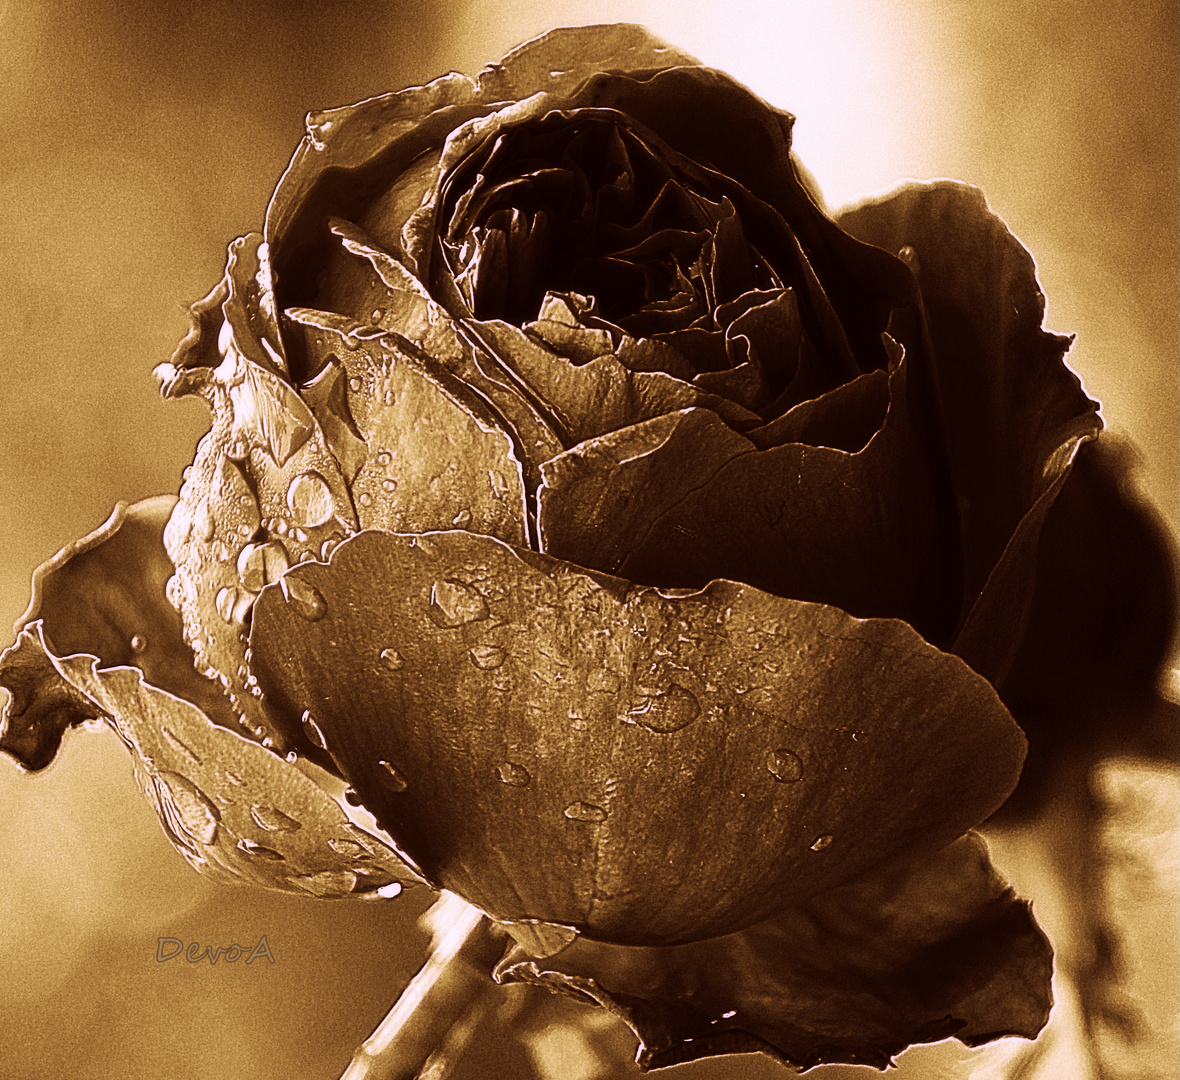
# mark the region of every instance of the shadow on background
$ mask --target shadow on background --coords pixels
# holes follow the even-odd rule
[[[0,80],[6,113],[0,180],[0,625],[21,614],[34,565],[104,520],[114,502],[174,490],[208,421],[203,405],[160,403],[150,372],[188,328],[184,307],[219,279],[227,241],[260,225],[269,194],[302,133],[303,113],[429,79],[451,68],[472,71],[527,37],[560,22],[639,20],[798,115],[797,148],[835,205],[908,176],[949,175],[976,183],[1038,258],[1052,329],[1079,333],[1072,361],[1112,428],[1131,434],[1144,456],[1142,483],[1176,532],[1177,31],[1175,5],[1159,0],[1138,4],[940,0],[731,3],[448,2],[107,4],[0,1]],[[206,884],[176,857],[135,788],[118,740],[108,734],[77,736],[50,773],[30,780],[0,760],[0,1078],[334,1078],[420,961],[424,937],[414,924],[426,898],[412,895],[386,906],[309,901]],[[155,961],[158,936],[211,945],[253,944],[265,933],[277,962],[230,967]],[[688,1077],[787,1075],[773,1065],[746,1060],[673,1070]],[[925,1076],[967,1075],[965,1050],[930,1051]]]

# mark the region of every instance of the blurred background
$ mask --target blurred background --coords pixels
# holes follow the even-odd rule
[[[0,93],[8,119],[0,168],[0,625],[10,625],[26,607],[30,571],[62,545],[101,524],[114,502],[176,490],[208,415],[198,402],[163,404],[150,374],[189,327],[184,308],[218,281],[228,240],[260,226],[270,193],[303,131],[303,115],[457,70],[471,72],[551,25],[622,20],[640,22],[797,115],[796,147],[834,207],[908,177],[950,176],[977,184],[1037,259],[1051,330],[1078,334],[1071,361],[1113,429],[1139,447],[1138,487],[1177,532],[1177,317],[1178,33],[1174,0],[1102,3],[1079,0],[612,0],[447,0],[100,3],[95,0],[0,0]],[[0,759],[0,1078],[146,1077],[332,1080],[420,963],[426,936],[414,925],[426,899],[412,895],[384,906],[316,902],[206,884],[175,855],[133,784],[126,756],[113,735],[84,733],[68,741],[56,766],[32,779]],[[157,964],[157,938],[251,946],[265,933],[275,964]],[[979,1075],[983,1058],[953,1045],[908,1054],[907,1073],[936,1077]],[[783,1077],[783,1069],[749,1058],[672,1070],[668,1078]],[[571,1060],[553,1075],[579,1080]]]

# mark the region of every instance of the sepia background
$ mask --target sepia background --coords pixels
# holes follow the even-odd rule
[[[1138,486],[1177,533],[1177,146],[1178,40],[1174,0],[775,0],[583,2],[576,0],[461,0],[99,3],[95,0],[0,0],[0,88],[6,125],[0,157],[0,627],[25,609],[30,571],[59,547],[102,523],[114,502],[174,491],[208,418],[199,402],[162,403],[150,373],[189,327],[184,307],[217,282],[229,239],[259,227],[270,192],[302,134],[304,113],[427,80],[450,69],[471,72],[554,24],[623,20],[640,22],[797,115],[796,147],[834,207],[908,177],[948,176],[976,183],[1037,259],[1051,330],[1078,334],[1071,360],[1111,428],[1139,447]],[[0,767],[0,1078],[211,1078],[333,1080],[421,961],[425,938],[414,923],[427,898],[412,895],[387,905],[317,902],[207,884],[176,856],[132,782],[128,760],[113,734],[76,734],[47,774],[26,778],[5,758]],[[265,933],[275,961],[230,967],[156,962],[157,938],[251,946]],[[982,1060],[954,1044],[907,1055],[907,1074],[966,1077]],[[770,1063],[751,1058],[671,1069],[668,1080],[789,1075]],[[528,1075],[521,1049],[486,1034],[484,1051],[505,1054],[502,1076]]]

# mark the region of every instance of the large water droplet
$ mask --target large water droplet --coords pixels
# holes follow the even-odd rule
[[[135,655],[140,655],[147,649],[147,641],[145,637],[136,633],[130,640],[130,646],[131,652]]]
[[[377,461],[380,466],[387,466],[392,460],[392,456],[390,452],[386,450],[381,450],[377,456]]]
[[[206,845],[211,844],[216,836],[220,815],[215,805],[188,778],[172,772],[160,772],[159,777],[166,790],[184,831],[193,839]]]
[[[362,380],[358,377],[353,376],[348,381],[349,389],[355,392],[359,392],[362,387]]]
[[[429,612],[430,620],[441,628],[455,628],[487,618],[489,613],[485,600],[477,591],[459,582],[448,580],[441,580],[432,585]]]
[[[317,621],[323,618],[328,610],[323,595],[313,586],[294,575],[287,575],[280,579],[280,587],[286,599],[298,614],[309,621]]]
[[[378,762],[382,769],[381,778],[385,786],[394,793],[399,793],[406,790],[408,783],[405,777],[395,765],[385,759]]]
[[[472,661],[476,667],[482,670],[490,670],[500,667],[505,661],[507,657],[506,651],[495,645],[480,645],[472,648],[469,654]]]
[[[810,849],[815,852],[822,851],[831,845],[833,841],[833,836],[826,834],[820,836],[810,845]]]
[[[314,528],[329,520],[334,514],[334,502],[329,485],[319,473],[310,471],[296,476],[288,487],[286,499],[294,520],[306,528]]]
[[[384,648],[379,655],[382,661],[387,668],[391,670],[401,670],[405,665],[405,660],[397,650],[392,648]]]
[[[501,782],[509,786],[518,787],[527,787],[531,781],[531,775],[525,767],[516,763],[508,761],[498,766],[496,771]]]
[[[390,899],[398,897],[403,892],[403,887],[401,883],[395,881],[381,887],[376,890],[378,896],[384,899]]]
[[[244,547],[237,560],[237,570],[245,588],[253,592],[260,592],[264,586],[278,580],[289,567],[290,563],[287,550],[283,544],[277,541],[269,541],[261,544],[248,544]]]
[[[570,820],[594,823],[600,823],[606,820],[608,816],[608,811],[600,806],[581,801],[577,801],[566,807],[563,815]]]
[[[304,710],[301,719],[301,725],[304,733],[311,743],[324,751],[328,748],[325,737],[309,710]]]
[[[373,500],[371,494],[367,492],[362,492],[359,496],[359,501],[361,505],[367,507],[371,505]]]
[[[301,829],[301,823],[274,807],[266,805],[256,805],[251,808],[251,817],[263,829],[274,832],[292,832]]]
[[[395,491],[397,487],[397,481],[391,478],[386,478],[381,481],[381,486],[384,491],[388,493],[391,493]]]
[[[767,768],[777,781],[790,784],[797,783],[803,776],[803,764],[801,758],[793,752],[783,748],[779,748],[771,751],[767,754],[766,763]]]
[[[236,846],[239,850],[254,856],[271,861],[281,861],[284,857],[279,852],[259,844],[247,838],[241,838]]]
[[[686,728],[700,713],[700,705],[694,694],[673,683],[668,689],[644,698],[626,712],[627,719],[657,733],[671,733]]]

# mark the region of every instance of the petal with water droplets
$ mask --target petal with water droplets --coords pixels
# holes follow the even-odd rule
[[[717,580],[698,592],[660,593],[464,531],[415,536],[364,532],[338,546],[329,563],[296,566],[283,581],[315,589],[325,600],[324,618],[309,623],[278,587],[265,589],[255,606],[251,642],[257,678],[280,714],[297,718],[310,709],[338,768],[382,824],[430,878],[499,918],[560,923],[605,940],[656,945],[725,933],[834,886],[899,851],[942,847],[991,813],[1014,787],[1023,755],[1023,738],[989,685],[958,659],[939,652],[899,620],[858,620],[833,607],[776,597],[745,585]],[[396,641],[399,665],[375,668],[380,645]]]

